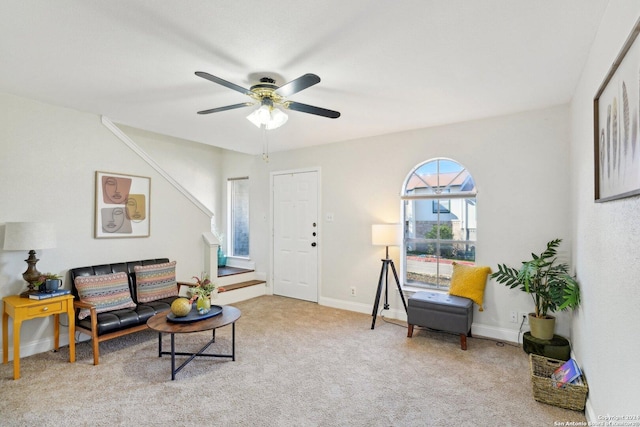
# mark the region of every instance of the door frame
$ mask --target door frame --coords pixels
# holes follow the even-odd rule
[[[317,211],[318,237],[317,242],[318,246],[317,255],[317,305],[320,301],[322,282],[321,269],[322,263],[322,251],[323,229],[321,217],[322,207],[322,182],[321,167],[316,166],[314,167],[274,171],[271,171],[269,177],[269,207],[270,211],[269,232],[269,283],[271,283],[271,294],[273,294],[275,286],[274,277],[274,176],[281,175],[315,172],[317,179]]]

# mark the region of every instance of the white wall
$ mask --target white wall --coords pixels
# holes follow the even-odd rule
[[[639,218],[640,198],[636,197],[604,203],[594,204],[593,99],[609,68],[618,54],[640,14],[640,3],[636,0],[617,0],[609,3],[571,106],[571,132],[572,208],[574,243],[574,262],[582,290],[583,303],[573,322],[573,348],[589,382],[589,396],[587,406],[588,421],[601,421],[603,416],[637,415],[640,407],[640,384],[636,379],[639,367],[640,342],[637,338],[637,328],[640,323],[640,288],[637,281],[640,276],[640,222]]]
[[[143,150],[170,176],[206,207],[213,212],[219,212],[223,210],[222,195],[220,191],[222,187],[222,154],[225,150],[207,145],[142,130],[118,124],[116,125],[139,147]]]
[[[570,236],[568,190],[568,106],[552,108],[490,119],[357,140],[292,151],[271,153],[269,164],[251,159],[252,182],[260,187],[260,191],[252,193],[252,202],[264,207],[269,205],[268,172],[316,167],[321,168],[321,222],[319,246],[321,250],[321,303],[363,312],[371,312],[384,248],[371,246],[371,225],[377,222],[400,222],[400,191],[407,174],[419,163],[435,157],[449,157],[458,161],[469,169],[478,186],[478,238],[477,263],[492,266],[503,262],[516,266],[533,251],[542,252],[548,240],[558,237],[568,240]],[[518,325],[509,322],[509,311],[530,312],[533,306],[529,296],[490,281],[487,286],[485,312],[475,312],[474,332],[516,341]],[[392,315],[403,317],[402,303],[399,298],[392,298]],[[558,332],[568,336],[570,319],[560,315]],[[390,248],[391,254],[399,267],[398,248]],[[257,224],[256,216],[252,216],[252,242]],[[348,289],[356,286],[357,296],[352,298]],[[326,213],[333,213],[334,221],[325,221]]]
[[[268,282],[268,272],[270,268],[269,258],[270,214],[269,200],[267,196],[269,192],[269,173],[268,163],[264,162],[260,156],[251,156],[231,151],[224,150],[222,160],[222,178],[223,186],[222,193],[225,200],[227,196],[226,179],[249,176],[250,208],[249,214],[250,220],[250,253],[251,261],[255,263],[255,270],[266,278]],[[227,211],[221,212],[223,225],[227,223]],[[256,143],[260,144],[260,139],[256,138]],[[266,283],[270,292],[270,283]]]
[[[42,272],[52,272],[65,275],[64,282],[68,280],[67,272],[69,268],[105,263],[164,257],[177,261],[177,272],[179,280],[186,280],[202,271],[204,263],[202,233],[210,230],[210,219],[177,191],[101,124],[100,117],[0,93],[0,242],[4,240],[4,223],[14,221],[52,221],[57,226],[57,248],[38,251],[38,269]],[[95,171],[107,171],[151,177],[151,234],[149,238],[93,239],[94,213]],[[21,276],[26,269],[26,252],[3,251],[0,245],[0,297],[19,293],[27,287]],[[49,318],[26,321],[22,328],[22,355],[53,349],[52,326]],[[61,342],[68,342],[67,336],[62,336]],[[70,288],[69,283],[64,283],[64,288]],[[66,328],[62,328],[62,334],[66,334]]]

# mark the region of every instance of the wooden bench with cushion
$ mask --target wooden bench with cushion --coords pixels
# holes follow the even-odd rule
[[[177,297],[179,284],[176,280],[175,271],[175,261],[171,262],[166,258],[89,266],[70,269],[72,292],[75,296],[76,330],[90,336],[92,341],[94,365],[99,365],[99,343],[108,340],[147,329],[147,320],[156,314],[170,309],[172,303]]]

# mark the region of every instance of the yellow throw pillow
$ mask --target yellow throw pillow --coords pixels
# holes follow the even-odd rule
[[[483,300],[484,290],[486,285],[487,277],[491,272],[490,267],[482,266],[472,266],[460,264],[453,262],[453,270],[449,292],[450,295],[463,297],[473,300],[479,307],[479,311],[483,311]]]

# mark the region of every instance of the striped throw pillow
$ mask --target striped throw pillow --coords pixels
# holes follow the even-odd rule
[[[142,303],[149,302],[164,298],[177,296],[178,292],[175,269],[176,261],[167,263],[139,266],[134,266],[134,271],[136,276],[137,296],[138,303]]]
[[[89,276],[79,276],[75,278],[75,284],[80,301],[95,304],[97,313],[126,308],[133,308],[136,306],[131,297],[127,274],[123,272],[110,274]],[[83,319],[90,315],[89,309],[81,309],[78,315],[78,319]]]

